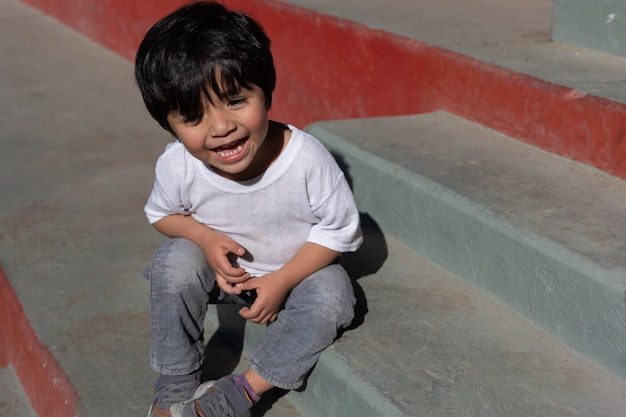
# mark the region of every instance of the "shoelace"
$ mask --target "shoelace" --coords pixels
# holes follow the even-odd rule
[[[167,408],[172,404],[189,400],[194,391],[197,386],[197,382],[194,379],[173,384],[169,384],[163,387],[161,392],[159,394],[158,405]]]
[[[230,405],[224,393],[220,392],[208,394],[214,389],[210,388],[205,395],[194,401],[195,410],[198,417],[216,416],[227,417],[238,417]]]

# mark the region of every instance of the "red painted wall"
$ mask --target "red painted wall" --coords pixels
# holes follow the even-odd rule
[[[272,117],[300,126],[319,120],[420,113],[442,109],[544,149],[593,165],[626,180],[626,146],[624,142],[626,106],[573,91],[414,41],[369,29],[361,25],[326,16],[271,0],[225,0],[227,5],[250,13],[262,23],[271,38],[279,77]],[[123,0],[24,0],[131,60],[144,32],[159,18],[184,3],[180,0],[154,0],[147,2]]]

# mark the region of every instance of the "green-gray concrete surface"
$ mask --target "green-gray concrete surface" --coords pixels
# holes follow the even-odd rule
[[[552,39],[563,43],[626,57],[626,19],[626,4],[618,1],[604,0],[587,1],[583,0],[553,0]]]
[[[11,366],[4,368],[0,368],[0,416],[31,417],[36,417],[36,415],[30,404],[17,376]]]

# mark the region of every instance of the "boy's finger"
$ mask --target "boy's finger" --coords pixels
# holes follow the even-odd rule
[[[229,294],[240,294],[241,292],[240,290],[229,283],[227,279],[223,276],[218,274],[216,274],[216,279],[219,287],[225,292]]]
[[[229,240],[224,246],[224,247],[227,251],[232,253],[238,256],[243,256],[246,252],[245,248],[244,248],[234,240]]]
[[[250,279],[248,279],[235,285],[238,289],[243,291],[257,289],[259,286],[254,282]]]
[[[243,270],[244,273],[240,275],[223,274],[227,281],[228,281],[232,284],[236,284],[245,282],[250,279],[250,275],[244,271]]]
[[[247,320],[252,320],[253,316],[250,313],[250,308],[248,307],[244,307],[239,310],[239,312],[240,316]]]
[[[233,267],[229,262],[224,262],[220,265],[218,265],[221,274],[227,277],[232,278],[236,278],[243,279],[249,276],[243,267]]]
[[[247,307],[243,307],[239,312],[240,315],[247,320],[254,321],[252,322],[258,323],[259,315],[260,311],[256,311],[259,310],[255,308],[254,304],[251,305],[253,306]]]

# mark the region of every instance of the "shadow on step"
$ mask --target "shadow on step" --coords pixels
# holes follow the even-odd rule
[[[341,263],[351,277],[357,301],[355,307],[355,317],[351,325],[342,331],[343,332],[357,328],[362,324],[368,311],[366,295],[358,282],[359,278],[375,274],[382,266],[387,258],[387,247],[384,235],[374,220],[366,213],[361,213],[361,218],[362,230],[364,238],[361,248],[356,252],[343,254],[341,258]]]
[[[355,317],[351,325],[347,328],[342,330],[341,335],[346,331],[354,329],[363,324],[366,315],[368,311],[367,306],[367,299],[362,288],[358,283],[358,279],[362,277],[375,274],[382,266],[387,259],[388,253],[386,241],[383,233],[375,219],[367,213],[360,212],[360,216],[363,235],[363,244],[357,252],[343,254],[341,258],[341,263],[348,273],[352,280],[357,300],[355,307]],[[343,157],[333,152],[333,156],[341,169],[351,189],[353,189],[353,180],[350,174],[350,167]]]

